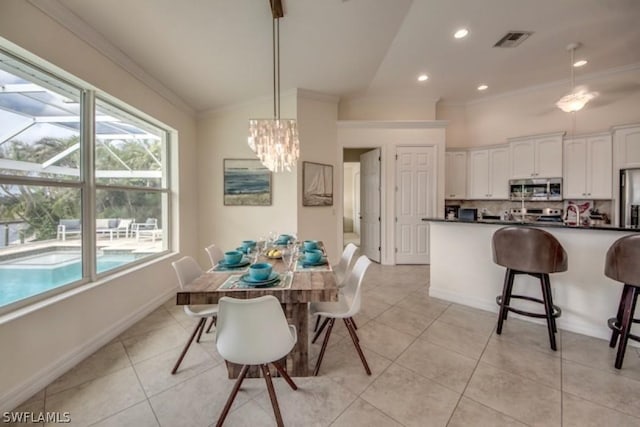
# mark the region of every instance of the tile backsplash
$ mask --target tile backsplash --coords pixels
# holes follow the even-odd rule
[[[501,200],[445,200],[446,206],[455,205],[465,208],[477,208],[479,213],[481,212],[487,215],[500,215],[502,212],[521,207],[521,202],[517,201]],[[564,209],[565,201],[552,201],[550,202],[524,202],[526,208],[543,208]],[[610,219],[612,216],[612,200],[594,200],[594,207],[601,213],[606,214]]]

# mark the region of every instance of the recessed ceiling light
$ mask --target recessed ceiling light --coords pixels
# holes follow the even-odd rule
[[[576,67],[581,67],[587,64],[588,62],[589,61],[582,59],[584,60],[579,60],[574,63],[573,66]]]
[[[482,91],[483,91],[489,88],[488,87],[488,86],[484,84],[483,84],[479,86],[478,85],[477,90]]]
[[[419,82],[423,82],[427,80],[428,80],[428,75],[424,74],[422,74],[418,76],[418,80]]]
[[[454,33],[454,37],[457,39],[460,39],[465,37],[467,36],[469,32],[467,29],[463,28],[458,30]]]

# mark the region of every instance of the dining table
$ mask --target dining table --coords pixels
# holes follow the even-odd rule
[[[268,287],[253,287],[241,285],[240,277],[247,272],[248,266],[238,269],[214,268],[206,272],[178,291],[176,298],[177,305],[217,304],[222,297],[229,297],[243,299],[257,298],[266,295],[273,295],[279,300],[288,323],[295,326],[297,334],[297,341],[291,352],[280,362],[290,376],[299,377],[309,376],[309,303],[338,301],[338,289],[335,275],[329,263],[323,265],[307,266],[298,259],[289,269],[280,258],[266,257],[267,252],[263,251],[257,258],[256,262],[268,262],[272,265],[273,271],[279,274],[281,279],[276,285]],[[237,378],[242,366],[227,362],[229,378]],[[261,373],[259,367],[250,367],[247,377],[260,377]]]

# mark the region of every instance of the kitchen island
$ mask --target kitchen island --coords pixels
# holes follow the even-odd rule
[[[604,225],[592,227],[576,227],[559,224],[536,224],[513,221],[482,220],[470,222],[432,218],[424,220],[430,222],[430,253],[431,261],[429,294],[433,297],[494,312],[499,311],[495,298],[502,290],[505,268],[493,263],[492,238],[494,231],[506,226],[520,226],[541,228],[555,236],[568,253],[568,271],[550,275],[554,303],[562,309],[562,315],[557,322],[558,328],[595,337],[608,339],[610,335],[606,320],[616,314],[623,285],[604,276],[605,257],[608,249],[618,238],[640,231],[639,229]],[[540,284],[534,277],[518,276],[515,280],[514,293],[540,297]],[[525,320],[539,322],[539,320],[510,313]],[[542,306],[537,305],[533,310],[542,311]]]

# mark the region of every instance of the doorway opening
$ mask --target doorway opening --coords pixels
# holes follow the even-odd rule
[[[380,201],[381,157],[380,148],[344,148],[343,153],[343,239],[344,246],[351,242],[360,247],[361,252],[374,261],[380,262],[381,256],[381,229],[380,212],[381,208]]]

